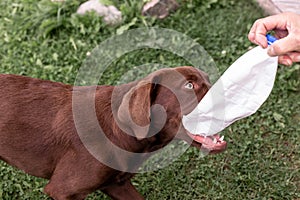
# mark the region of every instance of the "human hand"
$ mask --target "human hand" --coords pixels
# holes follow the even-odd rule
[[[266,36],[267,32],[272,31],[272,29],[275,33],[275,37],[279,39],[269,47],[268,52],[269,56],[278,56],[278,62],[285,65],[291,65],[295,62],[300,62],[300,15],[293,13],[288,12],[270,16],[265,18],[259,19],[255,22],[250,30],[248,35],[248,39],[252,42],[264,48],[268,47]]]

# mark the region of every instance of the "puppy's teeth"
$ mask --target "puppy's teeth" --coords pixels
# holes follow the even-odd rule
[[[224,139],[224,135],[220,137],[219,140],[219,141],[223,141]]]
[[[217,143],[217,139],[215,137],[213,140],[214,145],[215,144]]]

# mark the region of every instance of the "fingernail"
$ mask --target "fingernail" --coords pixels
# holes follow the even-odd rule
[[[283,60],[282,63],[283,65],[290,66],[292,65],[292,61],[290,60]]]
[[[274,48],[271,46],[270,46],[267,53],[268,53],[269,56],[275,56],[276,55],[274,51]]]

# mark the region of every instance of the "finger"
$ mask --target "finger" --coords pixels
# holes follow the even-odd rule
[[[255,22],[249,32],[248,36],[249,40],[257,44],[258,44],[264,48],[265,48],[269,45],[267,45],[267,41],[265,36],[267,33],[268,32],[275,29],[278,30],[286,30],[286,24],[287,20],[285,16],[281,14],[277,14],[279,15],[275,15],[260,19]]]
[[[281,64],[288,66],[291,66],[293,63],[292,59],[287,55],[281,55],[283,56],[279,56],[278,59],[278,63]]]
[[[291,52],[293,53],[289,53],[288,56],[291,58],[292,62],[300,62],[300,52]]]
[[[298,50],[299,46],[299,45],[296,39],[295,39],[296,37],[291,34],[290,35],[286,37],[276,41],[275,43],[270,46],[268,50],[268,54],[271,56],[278,56],[287,54],[296,50]]]
[[[286,37],[288,35],[288,31],[286,30],[274,30],[275,32],[274,36],[278,39],[280,39]]]
[[[251,42],[256,43],[255,38],[256,34],[254,33],[256,33],[257,25],[258,22],[256,21],[252,26],[248,34],[248,38]]]
[[[259,28],[260,30],[259,32],[257,31],[259,26],[261,26],[262,20],[263,19],[260,19],[255,22],[250,30],[248,35],[248,39],[252,42],[264,48],[267,48],[267,41],[265,37],[265,36],[268,31],[266,29],[262,30]],[[262,34],[263,36],[265,38],[262,38]]]

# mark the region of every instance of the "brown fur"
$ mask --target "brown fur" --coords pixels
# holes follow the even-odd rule
[[[101,163],[86,149],[77,133],[72,112],[72,93],[78,97],[77,105],[81,115],[79,124],[85,127],[86,142],[100,149],[99,154],[124,169],[136,169],[147,157],[142,157],[137,161],[132,162],[131,158],[122,157],[105,143],[101,144],[95,142],[97,137],[104,134],[112,143],[125,150],[138,153],[154,151],[166,145],[179,133],[176,137],[191,142],[191,138],[187,134],[181,123],[182,115],[188,113],[193,109],[208,90],[210,86],[206,75],[199,70],[191,67],[181,67],[172,69],[162,69],[151,74],[145,78],[135,82],[118,86],[97,86],[95,96],[95,109],[98,122],[104,132],[96,133],[97,127],[90,120],[85,104],[92,96],[92,87],[74,87],[70,85],[15,75],[0,75],[0,159],[32,175],[50,180],[44,191],[55,200],[82,200],[90,193],[99,189],[114,199],[143,199],[130,182],[133,173],[124,172],[111,168]],[[195,88],[191,91],[183,87],[187,81],[191,81]],[[162,105],[164,111],[152,105]],[[166,116],[166,120],[162,125],[161,117]],[[200,149],[201,144],[193,142]],[[129,104],[129,111],[125,108]],[[132,121],[127,117],[131,115]],[[180,104],[183,106],[181,111]]]

